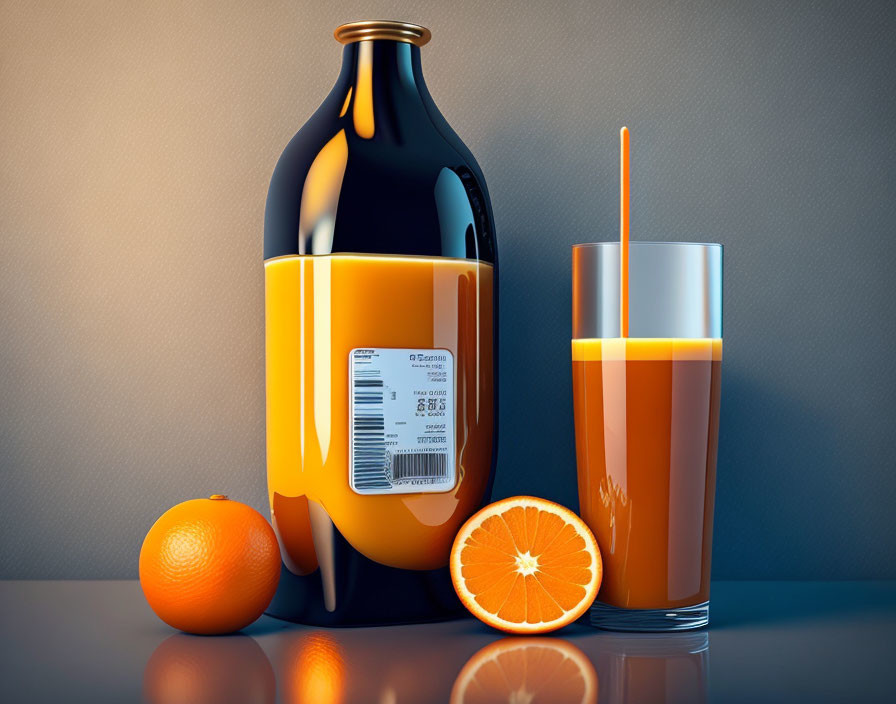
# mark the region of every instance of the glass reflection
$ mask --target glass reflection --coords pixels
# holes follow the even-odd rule
[[[179,633],[168,638],[157,647],[145,665],[143,681],[143,699],[151,704],[274,704],[276,696],[275,674],[264,652],[254,639],[241,634],[215,637],[193,636]]]
[[[707,701],[709,649],[709,634],[705,632],[662,634],[604,634],[589,641],[588,651],[597,668],[601,683],[600,700],[603,704],[668,704],[680,702],[698,703]]]
[[[474,654],[464,666],[454,683],[450,700],[452,704],[476,704],[490,702],[572,704],[595,704],[598,696],[598,676],[589,659],[579,648],[560,638],[538,637],[508,637],[491,643]]]

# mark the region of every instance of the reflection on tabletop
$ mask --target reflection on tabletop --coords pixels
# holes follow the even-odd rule
[[[273,669],[263,650],[254,639],[242,634],[212,637],[187,635],[180,632],[164,640],[153,652],[144,669],[143,686],[143,698],[152,704],[202,704],[238,702],[245,704],[273,704],[276,699],[276,683]]]
[[[286,629],[276,634],[271,655],[275,664],[281,701],[290,704],[301,702],[318,702],[322,704],[339,704],[364,701],[385,704],[412,702],[447,701],[453,679],[463,664],[465,656],[437,637],[421,637],[420,629],[412,626],[382,629]]]
[[[203,637],[176,634],[163,641],[148,660],[144,674],[144,697],[153,704],[200,704],[207,702],[346,704],[357,701],[384,704],[446,702],[453,704],[478,704],[487,702],[567,704],[706,702],[710,637],[707,632],[651,634],[610,633],[575,627],[563,633],[569,637],[502,637],[475,630],[460,638],[409,627],[381,629],[316,629],[285,627],[263,637],[267,655],[256,640],[246,635]]]
[[[605,633],[588,639],[588,653],[599,674],[601,703],[615,704],[692,702],[698,704],[708,700],[709,633],[703,631],[685,633],[639,634]]]
[[[559,704],[595,704],[598,696],[598,679],[594,667],[582,651],[564,639],[553,637],[507,637],[487,645],[469,659],[455,681],[450,700],[453,704],[477,704],[489,702],[553,702]]]

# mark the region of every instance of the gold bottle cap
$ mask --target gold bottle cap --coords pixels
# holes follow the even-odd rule
[[[405,42],[420,47],[428,43],[431,38],[430,29],[414,24],[396,21],[382,20],[366,20],[343,24],[334,31],[335,38],[342,44],[347,44],[360,41],[381,39]]]

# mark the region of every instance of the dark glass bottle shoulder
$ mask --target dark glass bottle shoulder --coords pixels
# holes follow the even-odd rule
[[[348,252],[469,258],[495,264],[496,254],[493,218],[485,183],[475,159],[438,110],[423,82],[419,47],[396,41],[379,40],[346,45],[342,69],[332,92],[285,148],[272,176],[265,213],[264,259],[285,255]]]

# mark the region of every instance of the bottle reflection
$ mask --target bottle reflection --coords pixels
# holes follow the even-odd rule
[[[284,702],[290,704],[301,702],[318,702],[322,704],[334,704],[344,701],[346,674],[345,656],[342,648],[335,638],[324,632],[316,631],[302,634],[290,642],[285,654],[283,670],[280,675]]]
[[[168,638],[157,647],[149,659],[144,670],[143,687],[143,699],[151,704],[274,704],[276,696],[275,675],[270,663],[260,646],[251,638],[242,634],[214,637],[193,636],[179,633]]]
[[[465,653],[456,654],[446,639],[436,634],[421,638],[419,629],[398,627],[387,629],[362,629],[321,631],[287,629],[275,634],[275,664],[283,704],[296,704],[310,702],[317,704],[347,704],[353,702],[372,702],[376,704],[443,702],[448,701],[453,675],[461,668]]]
[[[538,637],[508,637],[494,642],[475,653],[465,665],[455,681],[450,700],[452,704],[476,704],[490,702],[572,704],[596,704],[598,695],[598,676],[589,659],[579,648],[560,638]]]
[[[506,637],[488,644],[464,662],[467,648],[450,633],[432,633],[421,639],[417,628],[324,630],[286,629],[273,635],[277,680],[268,658],[254,639],[244,635],[209,638],[176,633],[158,646],[144,668],[143,698],[151,704],[198,704],[209,703],[274,704],[278,687],[283,703],[347,704],[359,700],[387,704],[446,701],[456,704],[503,702],[596,704],[598,697],[602,704],[643,704],[708,701],[709,634],[705,633],[641,634],[605,634],[581,639],[582,649],[559,637]]]
[[[601,689],[600,698],[602,703],[621,704],[668,704],[680,702],[698,703],[707,701],[709,646],[709,635],[705,632],[695,633],[644,634],[603,634],[591,641],[588,650],[600,674]]]

